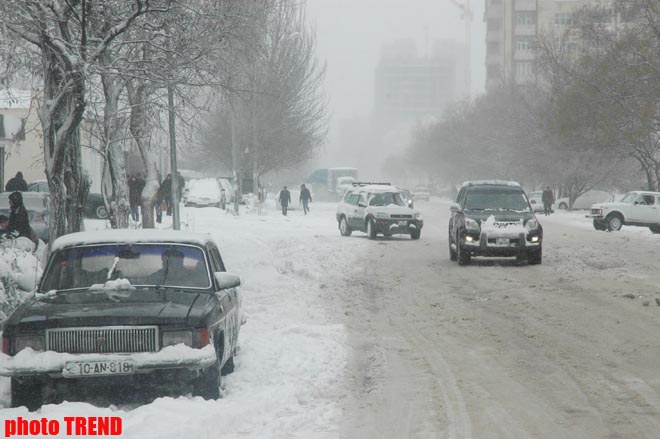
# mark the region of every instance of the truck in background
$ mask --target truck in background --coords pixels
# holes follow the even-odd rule
[[[358,178],[358,171],[356,168],[344,167],[337,167],[335,168],[323,168],[315,170],[305,181],[306,184],[310,184],[314,189],[315,194],[319,199],[336,200],[343,194],[338,194],[337,190],[338,184],[338,180],[342,177],[351,177],[356,181]]]

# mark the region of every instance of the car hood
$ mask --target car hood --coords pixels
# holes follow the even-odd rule
[[[604,203],[597,203],[592,205],[590,209],[609,209],[620,208],[625,206],[629,206],[631,205],[627,203],[613,202],[606,202]]]
[[[511,223],[523,221],[524,224],[530,219],[535,218],[535,215],[531,212],[498,211],[490,210],[464,210],[464,216],[475,220],[481,224],[484,221],[493,216],[494,221],[500,223]]]
[[[13,326],[19,326],[22,331],[59,327],[156,324],[166,324],[187,323],[191,314],[200,315],[192,309],[204,306],[208,300],[208,294],[204,293],[179,290],[157,290],[153,288],[139,288],[135,290],[90,291],[63,292],[51,295],[49,294],[33,299],[17,309],[6,323],[6,331]]]

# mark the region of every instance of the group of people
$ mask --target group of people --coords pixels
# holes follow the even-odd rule
[[[171,187],[172,183],[172,176],[169,172],[166,177],[160,184],[154,200],[154,204],[156,215],[156,220],[158,223],[162,222],[162,214],[164,210],[168,216],[172,216],[173,200]],[[132,219],[137,222],[140,218],[140,209],[142,207],[142,192],[147,182],[139,175],[135,174],[128,177],[129,201]],[[182,198],[185,180],[179,171],[177,174],[177,192],[176,201],[179,202]]]
[[[303,207],[304,214],[307,215],[309,211],[309,205],[312,201],[311,191],[303,183],[301,186],[299,200]],[[280,192],[279,197],[279,202],[282,209],[282,215],[287,216],[288,207],[291,202],[291,196],[290,192],[285,185]]]

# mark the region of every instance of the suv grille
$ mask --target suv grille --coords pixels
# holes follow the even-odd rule
[[[153,352],[158,351],[158,328],[154,326],[114,326],[110,327],[92,327],[53,329],[46,331],[46,349],[57,352],[72,353],[120,353]]]
[[[392,214],[391,217],[393,219],[412,219],[412,215],[406,214]]]

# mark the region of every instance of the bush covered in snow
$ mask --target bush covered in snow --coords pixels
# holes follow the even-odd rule
[[[0,244],[0,322],[4,321],[10,313],[31,296],[37,288],[42,272],[40,261],[37,255],[42,253],[33,251],[34,245],[29,239],[23,238],[3,240]],[[44,246],[40,244],[39,250]]]

